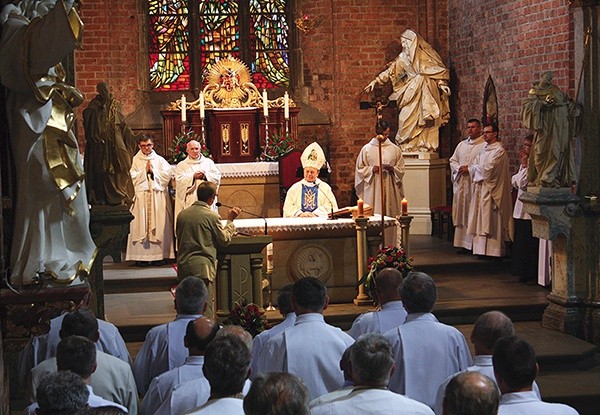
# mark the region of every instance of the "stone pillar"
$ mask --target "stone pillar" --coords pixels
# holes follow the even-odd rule
[[[528,192],[521,196],[526,211],[532,216],[534,236],[553,241],[553,256],[554,272],[552,282],[552,290],[548,297],[550,304],[545,311],[542,320],[542,326],[564,332],[588,340],[599,337],[598,310],[600,303],[598,276],[599,250],[599,212],[598,205],[593,205],[587,200],[574,195],[567,188],[555,189],[549,188],[529,187]]]
[[[404,192],[409,204],[409,214],[414,217],[412,224],[412,233],[416,235],[430,235],[432,227],[431,218],[431,206],[447,205],[446,190],[446,174],[448,163],[448,159],[439,159],[435,153],[408,153],[404,152],[405,164],[405,174],[403,180]]]
[[[114,262],[121,262],[122,247],[126,238],[129,233],[130,223],[133,217],[128,207],[124,205],[118,206],[93,205],[91,210],[90,221],[90,232],[93,240],[97,247],[97,254],[92,266],[89,277],[92,293],[89,307],[93,310],[97,318],[105,319],[104,302],[103,259],[107,256],[111,256]]]

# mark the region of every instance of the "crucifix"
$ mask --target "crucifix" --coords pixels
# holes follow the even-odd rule
[[[382,99],[382,89],[377,87],[373,89],[374,95],[373,99],[370,101],[360,101],[360,109],[363,110],[374,108],[375,109],[376,125],[382,120],[382,112],[385,107],[396,108],[396,101],[391,101],[387,99]],[[378,135],[379,172],[380,189],[381,189],[380,195],[381,213],[381,248],[385,247],[384,228],[384,224],[386,212],[385,208],[386,204],[385,191],[383,183],[383,172],[382,149],[382,144],[386,137]]]

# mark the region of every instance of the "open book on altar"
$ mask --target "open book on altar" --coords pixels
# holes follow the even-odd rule
[[[343,208],[342,208],[328,214],[328,218],[335,218],[350,217],[354,220],[358,215],[358,206],[348,206]],[[366,204],[364,204],[364,217],[369,217],[373,215],[373,206]]]

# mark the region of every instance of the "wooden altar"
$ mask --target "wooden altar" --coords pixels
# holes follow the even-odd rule
[[[266,219],[268,235],[273,238],[273,257],[274,271],[272,275],[272,287],[275,296],[278,290],[304,276],[313,276],[319,278],[326,284],[331,303],[351,303],[357,294],[357,255],[355,222],[351,219],[328,220],[323,218],[268,218],[264,219],[238,219],[234,221],[238,232],[253,235],[264,235]],[[372,216],[367,223],[368,256],[376,254],[381,239],[380,234],[381,216]],[[385,244],[399,246],[400,242],[400,228],[396,218],[386,217],[384,222],[385,230]]]
[[[265,143],[265,119],[261,108],[253,107],[246,108],[219,108],[206,110],[205,127],[206,142],[215,163],[227,163],[250,162],[257,160]],[[181,111],[177,110],[161,110],[163,121],[163,148],[170,149],[173,141],[182,128]],[[286,122],[284,118],[284,108],[276,107],[269,107],[268,125],[269,137],[286,134]],[[187,110],[187,116],[186,129],[190,129],[199,135],[203,134],[199,110]],[[287,123],[287,128],[292,137],[298,137],[298,114],[301,109],[292,106],[289,110],[290,117]],[[172,155],[168,152],[165,156],[168,158]]]

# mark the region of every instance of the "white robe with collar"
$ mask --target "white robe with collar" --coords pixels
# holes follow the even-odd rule
[[[377,138],[373,138],[370,142],[363,146],[356,160],[355,185],[357,195],[365,201],[363,202],[374,207],[374,214],[381,214],[381,197],[380,174],[373,174],[373,166],[379,166],[379,146]],[[405,171],[404,161],[401,149],[388,139],[382,143],[382,163],[393,166],[393,175],[384,170],[383,174],[383,187],[385,192],[386,202],[386,216],[393,216],[401,215],[401,202],[404,196],[403,185],[403,178]]]
[[[353,389],[350,393],[335,400],[311,407],[311,415],[402,415],[406,414],[417,415],[433,415],[433,411],[425,405],[412,399],[406,397],[392,392],[386,389],[363,389],[359,387]]]
[[[153,415],[158,409],[167,399],[175,388],[180,384],[197,379],[204,378],[203,368],[204,362],[204,356],[188,356],[184,364],[168,371],[154,378],[140,404],[140,415]]]
[[[533,391],[527,392],[520,392],[503,394],[500,399],[500,403],[498,411],[498,415],[534,415],[538,414],[549,415],[578,415],[577,411],[568,405],[557,403],[548,403],[539,400]]]
[[[389,301],[381,307],[381,310],[365,313],[358,316],[347,333],[356,340],[361,335],[367,333],[375,333],[382,334],[404,323],[407,317],[407,313],[403,306],[402,301]]]
[[[478,155],[469,171],[473,182],[473,190],[469,214],[468,233],[473,236],[473,254],[500,257],[505,254],[505,241],[512,241],[513,233],[511,187],[508,157],[500,141],[486,145]]]
[[[473,365],[466,369],[469,371],[476,371],[488,377],[497,384],[494,372],[492,359],[492,355],[476,355],[473,359]],[[440,385],[436,398],[436,403],[434,409],[435,415],[442,415],[443,407],[443,402],[445,395],[445,391],[446,387],[452,378],[458,375],[458,372],[448,377],[445,382]],[[533,386],[533,390],[538,399],[541,400],[541,396],[538,384],[534,380]]]
[[[289,372],[301,378],[309,390],[309,400],[317,397],[340,388],[344,382],[344,376],[339,366],[339,362],[346,348],[354,343],[354,339],[338,328],[325,323],[323,315],[318,313],[309,313],[298,316],[294,326],[271,338],[265,345],[259,358],[258,369],[259,373],[278,372]]]
[[[315,182],[311,183],[303,179],[290,187],[287,192],[283,208],[283,217],[294,217],[299,216],[302,212],[302,185],[313,187],[317,186],[318,188],[317,208],[312,212],[320,217],[327,217],[332,211],[336,211],[338,207],[336,199],[329,185],[321,180],[317,178]]]
[[[168,186],[173,176],[173,168],[165,159],[153,151],[147,157],[139,150],[132,160],[130,172],[135,192],[134,202],[131,209],[134,218],[130,224],[130,232],[128,236],[126,256],[126,260],[143,261],[151,261],[162,260],[166,258],[174,258],[173,229],[173,213],[171,197],[168,191]],[[153,171],[152,177],[146,174],[146,165],[149,160]]]
[[[296,314],[292,312],[286,315],[283,321],[271,328],[260,333],[253,339],[252,356],[252,366],[251,379],[254,379],[258,373],[258,361],[264,346],[269,339],[278,334],[295,325],[296,319]]]
[[[144,342],[135,359],[133,367],[133,371],[138,390],[141,396],[145,394],[152,380],[163,373],[180,366],[184,364],[189,352],[184,345],[184,337],[187,325],[189,321],[194,320],[202,316],[201,314],[194,315],[178,314],[174,321],[152,328],[147,334]]]
[[[176,192],[175,209],[174,213],[175,223],[178,215],[182,210],[192,205],[197,199],[196,191],[198,184],[201,180],[194,179],[194,174],[199,171],[203,171],[206,180],[214,183],[218,186],[220,185],[221,173],[214,162],[210,159],[201,155],[198,159],[193,159],[188,157],[177,164],[174,173],[176,185]],[[214,211],[218,211],[215,204],[212,207]]]
[[[465,370],[471,365],[471,355],[466,341],[461,332],[451,326],[440,323],[432,313],[413,313],[408,315],[404,324],[383,334],[391,342],[396,362],[396,369],[390,378],[389,389],[426,404],[430,407],[434,407],[437,392],[440,384],[454,373]]]
[[[475,139],[467,138],[459,143],[449,161],[451,172],[451,179],[453,186],[452,220],[455,228],[454,239],[454,246],[468,249],[472,249],[472,236],[467,231],[470,208],[470,203],[472,192],[472,181],[469,173],[458,175],[459,168],[464,165],[470,166],[485,145],[482,135]]]

